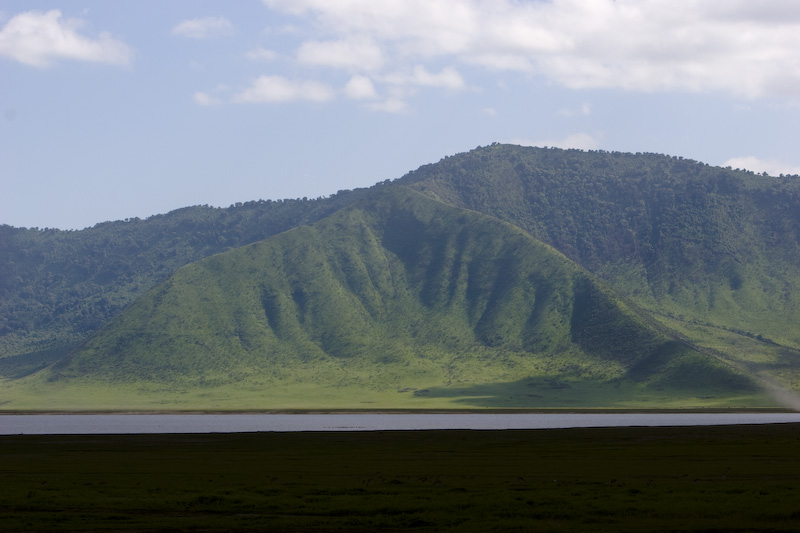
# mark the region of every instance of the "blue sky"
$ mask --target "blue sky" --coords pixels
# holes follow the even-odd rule
[[[398,177],[426,163],[493,142],[673,154],[709,163],[772,173],[800,173],[800,2],[781,0],[550,0],[396,0],[80,1],[5,0],[0,6],[0,225],[78,229],[109,220],[148,216],[191,205],[227,206],[238,201],[321,196]]]

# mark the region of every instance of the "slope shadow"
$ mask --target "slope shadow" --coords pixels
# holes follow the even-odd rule
[[[0,378],[11,379],[19,379],[35,373],[62,359],[71,347],[58,347],[45,350],[0,358]]]
[[[416,398],[452,398],[454,403],[468,407],[495,408],[577,407],[613,406],[624,400],[631,392],[631,385],[625,386],[621,381],[579,381],[554,376],[525,379],[510,382],[475,384],[458,387],[437,387],[411,391]]]

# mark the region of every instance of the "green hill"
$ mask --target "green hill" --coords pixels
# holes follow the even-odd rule
[[[104,407],[285,408],[300,407],[481,407],[722,405],[753,400],[757,387],[740,373],[657,332],[586,271],[519,228],[476,212],[450,207],[402,187],[390,187],[318,222],[190,264],[134,303],[126,312],[52,369],[27,379],[30,387],[42,387],[49,400],[73,407],[97,407],[99,393]],[[25,406],[25,398],[10,405]]]
[[[318,220],[353,202],[368,191],[343,191],[328,198],[246,202],[225,208],[202,206],[189,207],[143,220],[137,218],[104,223],[79,231],[65,231],[54,229],[29,229],[0,226],[0,377],[20,377],[40,369],[59,359],[97,331],[129,304],[184,265],[220,252],[261,240],[296,226]]]
[[[491,145],[424,166],[395,181],[315,199],[247,202],[222,209],[198,206],[148,218],[105,223],[79,231],[25,229],[0,226],[0,376],[5,390],[0,402],[49,397],[57,404],[66,383],[86,383],[84,403],[99,406],[128,390],[131,401],[139,401],[142,382],[152,383],[153,399],[166,392],[174,404],[178,382],[189,406],[203,403],[193,387],[220,388],[219,399],[232,391],[228,375],[241,377],[247,402],[260,397],[259,383],[269,383],[276,398],[292,399],[298,388],[280,389],[278,377],[247,382],[264,361],[250,356],[262,348],[277,359],[303,357],[329,384],[338,379],[342,387],[326,386],[331,399],[353,398],[345,389],[372,382],[377,404],[392,405],[397,398],[395,384],[411,402],[451,404],[452,398],[485,397],[484,404],[596,405],[613,402],[604,387],[614,385],[616,398],[642,403],[653,398],[665,375],[652,364],[672,360],[645,357],[643,365],[624,363],[621,352],[603,359],[578,328],[604,313],[570,314],[569,342],[551,317],[524,322],[530,304],[542,312],[541,301],[585,302],[584,294],[600,295],[633,321],[695,348],[703,364],[719,364],[776,388],[800,389],[800,176],[775,177],[711,166],[678,157]],[[455,265],[481,254],[469,246],[478,238],[455,222],[481,213],[506,222],[499,226],[571,261],[591,287],[541,275],[536,282],[486,273],[486,285],[463,285]],[[217,261],[217,279],[197,277],[197,295],[182,287],[187,307],[210,301],[220,312],[212,318],[177,308],[169,315],[151,313],[147,340],[118,334],[119,347],[138,346],[136,370],[121,359],[118,366],[100,355],[123,353],[107,339],[153,299],[153,295],[193,272],[198,276]],[[258,292],[262,319],[218,299],[234,290],[220,279],[243,280],[241,255],[263,247],[273,250],[246,272],[265,270],[283,290]],[[424,195],[431,209],[457,208],[453,219],[410,215],[406,223],[390,224],[381,193],[401,185]],[[432,382],[402,385],[369,359],[378,352]],[[740,395],[737,386],[720,393],[712,379],[707,399],[679,400],[685,404],[705,404]],[[389,257],[406,277],[408,287],[396,289],[394,273],[386,280]],[[486,227],[481,246],[488,253],[504,242]],[[313,380],[307,381],[309,407],[324,405]],[[532,304],[515,284],[534,284],[538,291]],[[448,373],[437,369],[454,354],[463,355]],[[480,356],[484,358],[486,382],[474,379]],[[286,384],[303,381],[293,365]],[[507,264],[526,263],[505,249]],[[165,379],[141,374],[147,366]],[[478,297],[476,286],[495,295]],[[364,218],[360,227],[347,217]],[[176,330],[177,316],[186,327]]]
[[[632,154],[493,145],[422,167],[399,181],[449,204],[490,214],[523,228],[608,282],[614,290],[647,311],[687,340],[754,373],[767,372],[792,389],[800,389],[800,176],[770,176],[710,166],[686,159],[655,154]]]
[[[800,177],[778,178],[712,167],[692,161],[653,154],[633,154],[553,150],[495,145],[425,166],[400,181],[452,205],[487,213],[519,226],[612,283],[614,287],[651,308],[679,313],[713,324],[761,334],[800,348],[800,268]]]

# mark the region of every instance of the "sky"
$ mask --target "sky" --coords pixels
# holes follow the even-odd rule
[[[423,165],[494,142],[610,151],[666,153],[712,164],[774,174],[800,174],[800,0],[238,0],[234,2],[194,0],[70,0],[3,0],[0,4],[0,223],[20,227],[79,229],[105,221],[149,216],[192,205],[223,206],[259,199],[314,198],[399,177]]]

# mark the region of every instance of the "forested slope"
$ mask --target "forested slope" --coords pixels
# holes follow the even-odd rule
[[[444,204],[490,215],[522,229],[604,280],[615,292],[614,299],[671,336],[700,347],[711,359],[726,361],[742,372],[766,372],[793,388],[800,388],[800,212],[800,176],[770,177],[657,154],[633,154],[491,145],[447,158],[412,172],[394,182],[382,182],[369,189],[342,191],[328,198],[250,202],[225,208],[192,207],[148,218],[103,223],[81,231],[38,230],[0,226],[0,378],[19,378],[48,366],[93,336],[130,304],[185,265],[222,252],[233,251],[289,230],[292,235],[306,235],[303,225],[313,224],[388,187],[404,185]],[[415,233],[413,226],[396,225],[398,236]],[[416,273],[433,284],[428,271]]]
[[[183,265],[214,254],[263,239],[301,224],[314,222],[360,197],[365,190],[341,192],[328,198],[249,202],[225,208],[202,206],[189,207],[149,218],[101,223],[80,231],[65,231],[54,229],[29,229],[0,226],[0,375],[22,374],[45,365],[64,354],[95,332],[132,301]],[[2,360],[20,354],[26,356]]]
[[[487,213],[519,226],[610,282],[615,289],[651,310],[800,348],[800,218],[800,176],[774,177],[715,167],[680,158],[654,154],[633,154],[533,148],[493,145],[422,167],[399,181],[449,204]]]
[[[755,385],[740,373],[663,335],[620,301],[592,275],[515,226],[475,212],[454,208],[403,187],[390,186],[323,220],[190,264],[131,305],[123,314],[49,372],[48,380],[71,398],[100,385],[144,391],[164,387],[157,397],[168,406],[176,402],[175,390],[192,397],[214,389],[222,406],[231,400],[252,408],[292,407],[309,395],[328,407],[349,407],[364,399],[379,398],[383,407],[419,406],[449,395],[466,406],[482,406],[487,399],[457,398],[473,388],[494,388],[498,403],[517,406],[551,405],[557,397],[596,406],[653,401],[654,397],[691,403],[701,397],[722,400],[755,393]],[[572,387],[595,390],[593,398],[564,398]],[[286,390],[289,397],[275,398],[274,389]],[[638,390],[638,398],[626,398],[633,387]]]

